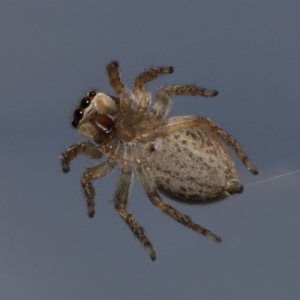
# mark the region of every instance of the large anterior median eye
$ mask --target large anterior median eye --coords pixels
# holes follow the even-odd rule
[[[74,119],[80,120],[81,119],[83,115],[83,111],[80,109],[76,109],[74,112]]]
[[[90,98],[86,97],[82,99],[80,103],[80,107],[83,109],[87,108],[90,104],[91,102]]]

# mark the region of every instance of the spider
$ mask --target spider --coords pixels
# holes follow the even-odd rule
[[[95,213],[95,191],[91,181],[108,175],[118,164],[120,172],[114,196],[114,206],[120,216],[147,250],[152,260],[156,260],[156,254],[150,241],[145,234],[144,230],[126,208],[128,196],[133,175],[133,168],[135,168],[140,183],[152,204],[162,212],[189,228],[217,242],[221,242],[221,238],[199,225],[193,222],[189,216],[183,214],[168,204],[163,202],[159,192],[171,199],[187,204],[206,204],[222,200],[233,194],[243,193],[243,186],[239,181],[235,164],[223,143],[232,148],[251,173],[258,174],[257,170],[252,164],[235,139],[210,119],[199,116],[178,116],[167,119],[165,117],[168,112],[171,95],[186,95],[212,97],[218,95],[218,91],[205,89],[195,85],[170,85],[162,86],[158,91],[150,112],[151,96],[144,85],[161,75],[173,73],[173,67],[157,67],[151,68],[141,73],[136,77],[132,91],[126,88],[121,78],[118,62],[113,61],[108,64],[106,69],[110,84],[117,96],[116,97],[94,90],[90,91],[81,101],[73,115],[72,126],[76,128],[82,136],[93,142],[73,143],[61,156],[62,169],[66,174],[69,170],[69,164],[78,154],[83,154],[93,159],[99,159],[106,154],[107,160],[87,169],[83,174],[81,184],[86,200],[88,216],[92,218]]]

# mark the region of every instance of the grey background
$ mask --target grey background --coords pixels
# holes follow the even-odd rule
[[[174,74],[160,78],[148,87],[153,91],[164,84],[176,83],[180,84],[197,83],[202,86],[219,90],[221,95],[213,99],[186,97],[173,98],[173,108],[169,116],[195,114],[209,117],[237,138],[260,171],[260,176],[253,177],[236,158],[241,180],[245,185],[300,168],[299,139],[299,52],[300,5],[298,1],[99,1],[0,1],[0,102],[1,169],[0,234],[0,297],[5,300],[28,299],[299,299],[300,286],[299,197],[300,173],[246,188],[245,193],[215,205],[200,207],[171,203],[199,223],[222,237],[223,243],[218,245],[190,231],[156,210],[147,199],[136,180],[130,196],[129,209],[144,227],[157,252],[157,262],[151,262],[147,253],[118,216],[111,202],[118,171],[102,181],[94,182],[97,188],[96,215],[92,220],[87,217],[84,199],[80,187],[80,176],[85,168],[96,163],[85,158],[78,158],[72,165],[71,171],[67,176],[60,171],[59,154],[71,144],[83,140],[70,125],[72,113],[83,94],[93,88],[111,93],[105,71],[106,64],[114,58],[120,62],[123,78],[129,88],[138,73],[151,66],[170,65],[175,67]]]

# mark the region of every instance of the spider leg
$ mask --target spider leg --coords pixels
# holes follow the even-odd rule
[[[160,75],[173,73],[173,67],[154,67],[156,68],[151,68],[139,74],[135,79],[133,92],[136,97],[137,105],[137,111],[140,112],[146,112],[150,105],[151,99],[150,93],[146,91],[145,85],[156,78]]]
[[[174,94],[177,95],[190,95],[195,96],[200,95],[206,97],[213,97],[217,95],[218,95],[218,91],[214,90],[208,90],[204,88],[202,88],[196,85],[166,85],[168,86],[164,86],[159,89],[154,103],[153,106],[151,114],[153,115],[155,119],[161,119],[167,114],[170,104],[170,95]]]
[[[185,116],[179,117],[170,118],[167,122],[165,126],[165,134],[169,134],[176,131],[189,128],[203,126],[207,128],[211,132],[215,135],[227,145],[232,148],[243,163],[248,169],[252,174],[257,175],[258,171],[255,166],[253,166],[246,154],[238,143],[231,135],[221,128],[218,125],[208,118],[201,117],[197,116]]]
[[[117,102],[119,101],[120,107],[122,111],[122,112],[126,112],[131,109],[132,105],[135,100],[135,98],[132,92],[126,88],[124,84],[121,79],[121,75],[118,69],[119,65],[117,61],[113,61],[107,65],[107,76],[108,74],[110,84],[119,98],[120,99],[117,98]]]
[[[115,194],[114,199],[115,208],[121,217],[129,227],[133,233],[135,235],[148,251],[151,259],[153,262],[156,258],[156,254],[151,243],[144,233],[144,229],[139,225],[131,213],[126,210],[128,196],[132,178],[132,172],[131,167],[130,169],[126,169],[126,171],[121,169],[121,173],[119,177]]]
[[[112,61],[112,62],[108,64],[106,68],[108,77],[109,78],[109,82],[118,97],[120,95],[122,91],[125,87],[124,83],[122,82],[120,73],[118,69],[119,65],[117,61]]]
[[[70,169],[69,165],[71,161],[72,160],[78,156],[78,155],[83,154],[93,159],[98,159],[102,157],[104,153],[94,144],[87,142],[82,142],[84,143],[79,143],[71,145],[65,152],[64,151],[60,157],[63,171],[63,172],[67,173]]]
[[[112,163],[109,161],[105,161],[93,167],[86,169],[86,170],[83,175],[81,181],[81,185],[85,196],[88,209],[88,215],[91,219],[93,217],[95,213],[95,208],[94,210],[95,204],[94,200],[95,194],[95,190],[93,186],[92,185],[92,180],[103,177],[107,175],[113,170],[116,165],[116,163]]]
[[[166,203],[162,201],[161,197],[159,195],[156,190],[155,184],[153,180],[151,180],[151,175],[147,168],[148,167],[141,167],[137,169],[140,182],[141,182],[142,186],[151,202],[155,206],[162,212],[168,215],[178,222],[187,227],[217,242],[221,242],[221,238],[217,236],[208,230],[197,224],[193,222],[189,216],[183,214]]]

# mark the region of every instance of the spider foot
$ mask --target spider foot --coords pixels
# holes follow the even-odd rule
[[[95,210],[94,207],[88,207],[88,216],[91,218],[93,218],[95,214]]]

